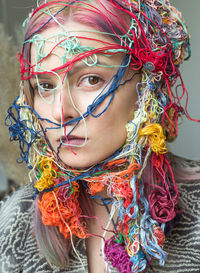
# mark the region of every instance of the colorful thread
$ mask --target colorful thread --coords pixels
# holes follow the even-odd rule
[[[149,0],[143,1],[137,0],[127,1],[115,0],[105,1],[95,0],[94,4],[83,1],[58,1],[37,1],[37,7],[29,16],[25,23],[27,29],[22,49],[18,56],[21,67],[22,90],[20,95],[9,109],[5,123],[9,128],[10,139],[19,141],[20,152],[19,162],[25,161],[34,178],[35,198],[39,193],[38,204],[44,225],[51,226],[57,226],[66,239],[70,238],[73,246],[72,236],[83,238],[92,237],[86,223],[87,216],[82,214],[81,204],[79,202],[81,183],[92,199],[99,198],[106,205],[106,200],[101,196],[101,192],[106,189],[112,200],[112,206],[118,209],[118,221],[113,231],[114,235],[104,243],[105,260],[121,272],[143,272],[154,258],[158,259],[160,264],[164,265],[167,255],[163,249],[165,238],[164,229],[175,217],[178,211],[178,191],[171,167],[166,155],[167,151],[166,141],[172,141],[178,133],[178,118],[184,114],[190,119],[187,110],[187,101],[188,95],[179,71],[179,64],[190,56],[189,34],[180,13],[172,6],[168,0]],[[75,169],[66,165],[60,158],[60,148],[67,145],[74,156],[77,156],[68,140],[72,132],[83,120],[85,131],[85,143],[79,147],[87,145],[87,130],[86,117],[97,118],[103,115],[114,102],[115,92],[133,79],[136,75],[140,75],[141,79],[136,86],[138,100],[133,119],[126,125],[127,135],[126,143],[110,157],[87,169]],[[119,53],[125,55],[120,65],[110,65],[102,68],[115,68],[116,72],[105,87],[101,91],[82,114],[76,106],[71,95],[71,87],[67,77],[78,61],[89,67],[98,67],[98,56],[109,56],[113,58]],[[24,93],[24,86],[33,97],[37,89],[42,101],[53,105],[57,90],[61,88],[60,103],[61,122],[57,123],[42,117],[27,103]],[[109,37],[109,42],[66,32],[63,26],[63,19],[67,16],[70,9],[83,15],[87,22],[98,27],[93,30],[87,32]],[[66,83],[71,103],[78,113],[79,117],[66,121],[63,114],[64,108],[62,101],[64,83]],[[60,48],[66,53],[60,59],[60,66],[48,71],[43,71],[42,63],[46,60]],[[45,89],[40,83],[39,78],[41,74],[57,77],[59,84],[51,89]],[[54,150],[47,136],[49,130],[57,130],[61,133],[59,149]],[[42,35],[46,27],[57,26],[58,30],[57,34],[47,38]],[[103,45],[96,48],[82,45],[79,40],[88,42],[92,40]],[[35,46],[35,63],[31,65],[29,53],[32,45]],[[129,69],[134,69],[134,75],[128,80],[123,79]],[[34,77],[37,83],[36,88],[31,88],[30,81]],[[46,51],[45,42],[53,43],[52,49]],[[150,168],[150,176],[144,178],[143,174]],[[186,101],[185,110],[181,104],[186,94]],[[99,107],[107,98],[107,104],[103,109]],[[151,190],[147,197],[144,185]],[[93,22],[96,15],[102,23]],[[43,121],[49,125],[44,129],[41,125]],[[178,88],[182,90],[182,94],[178,96]],[[43,94],[48,91],[48,100]],[[65,140],[61,139],[64,130]]]

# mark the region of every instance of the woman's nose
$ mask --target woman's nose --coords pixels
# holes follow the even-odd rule
[[[52,105],[52,114],[53,118],[57,123],[62,124],[60,123],[66,122],[78,117],[79,114],[75,108],[75,103],[69,90],[63,86],[63,88],[59,88],[59,90],[56,90],[53,104]]]

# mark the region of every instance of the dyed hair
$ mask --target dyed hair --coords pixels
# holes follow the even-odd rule
[[[121,12],[117,9],[112,11],[113,6],[110,1],[105,2],[106,8],[104,6],[104,1],[95,1],[95,7],[96,8],[92,7],[93,0],[75,1],[66,1],[59,1],[58,5],[56,5],[55,1],[44,1],[44,3],[48,4],[46,8],[54,14],[59,14],[56,17],[56,22],[52,20],[45,24],[49,19],[50,15],[43,12],[43,8],[40,13],[40,5],[38,12],[35,12],[31,17],[26,26],[24,38],[25,42],[36,33],[43,32],[47,28],[51,27],[58,26],[58,22],[62,24],[66,23],[70,18],[72,21],[81,23],[100,31],[110,34],[122,35],[126,33],[131,20],[125,12]],[[24,65],[27,65],[27,61],[30,62],[30,50],[31,42],[25,44],[23,48]],[[110,36],[115,42],[120,44],[121,40],[115,35]],[[101,16],[104,17],[105,20],[101,20]],[[25,70],[20,72],[24,75]],[[22,76],[22,80],[27,78]],[[66,8],[61,11],[63,7],[67,7]],[[30,75],[28,72],[27,79]],[[28,66],[27,70],[30,71]]]
[[[15,109],[23,110],[15,121],[22,130],[14,130],[14,121],[9,125],[14,139],[19,139],[21,151],[21,158],[35,171],[37,180],[34,186],[38,195],[36,200],[35,229],[35,234],[39,247],[49,263],[59,266],[66,266],[69,260],[68,253],[71,244],[69,231],[63,223],[58,225],[48,214],[48,206],[59,207],[57,216],[59,217],[62,202],[59,203],[66,181],[51,185],[43,184],[41,177],[47,170],[57,175],[60,166],[61,172],[64,168],[52,151],[47,150],[50,145],[47,138],[44,146],[45,134],[40,127],[39,116],[30,106],[33,99],[33,93],[29,84],[29,79],[38,72],[30,63],[30,50],[34,35],[42,33],[45,29],[56,25],[63,24],[69,20],[81,23],[92,28],[110,38],[114,43],[103,43],[108,48],[98,50],[104,54],[109,50],[122,50],[128,58],[128,68],[141,73],[141,81],[136,86],[138,97],[137,107],[132,121],[127,124],[127,141],[123,147],[103,163],[102,162],[83,175],[69,167],[66,171],[74,172],[76,179],[70,182],[72,193],[74,188],[82,194],[74,196],[74,200],[79,212],[79,203],[84,213],[90,215],[89,202],[80,189],[77,181],[82,180],[86,182],[86,188],[91,195],[98,193],[105,187],[105,179],[119,182],[120,189],[114,184],[108,187],[112,195],[118,200],[123,200],[124,207],[120,209],[119,215],[125,215],[120,224],[121,231],[125,229],[125,216],[132,219],[131,208],[138,212],[140,202],[144,216],[143,226],[141,228],[141,240],[146,253],[140,248],[136,265],[132,259],[128,266],[134,270],[138,268],[142,271],[147,265],[144,255],[149,262],[151,254],[159,258],[162,265],[167,257],[162,249],[163,233],[160,226],[172,220],[176,215],[178,200],[178,193],[172,169],[166,155],[167,150],[165,140],[172,141],[178,133],[178,117],[183,114],[188,115],[182,106],[181,101],[186,91],[179,70],[179,66],[190,54],[189,34],[180,13],[172,6],[168,0],[131,0],[106,0],[60,1],[41,1],[26,22],[25,39],[19,59],[21,64],[22,93],[20,97],[14,104]],[[78,218],[74,234],[81,238],[87,238],[87,233]],[[114,258],[109,247],[111,245],[117,249],[116,243],[113,238],[105,246],[105,251],[112,264]],[[160,196],[165,196],[164,215],[155,207]],[[161,238],[156,238],[152,229],[156,227],[159,231]],[[84,54],[79,54],[75,61],[84,59]],[[9,114],[9,119],[14,119],[11,107]],[[178,95],[178,90],[181,86],[184,94]],[[116,83],[126,84],[116,77]],[[122,172],[120,168],[113,172],[117,166],[124,166]],[[151,235],[145,236],[145,230],[149,231]],[[58,198],[53,201],[56,193],[60,194]],[[86,52],[90,56],[95,52],[91,51]],[[74,63],[65,63],[65,68]],[[154,247],[154,253],[150,250],[150,245]],[[133,189],[126,180],[130,179]],[[96,109],[97,105],[93,104],[91,109]],[[147,194],[143,193],[144,184]],[[123,256],[128,257],[124,249]],[[92,110],[85,116],[93,114]],[[122,79],[124,71],[120,67],[122,74]],[[41,150],[45,145],[45,151]],[[103,174],[99,175],[100,169]],[[117,196],[120,191],[121,196]],[[149,211],[151,211],[151,221]],[[149,204],[146,200],[147,195]],[[24,89],[26,98],[24,98]]]

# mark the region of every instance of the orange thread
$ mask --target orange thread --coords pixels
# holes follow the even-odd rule
[[[58,190],[57,188],[55,191],[51,192],[44,193],[41,200],[38,201],[38,206],[40,210],[42,216],[42,220],[44,225],[54,226],[58,226],[59,230],[65,237],[66,238],[70,238],[70,234],[69,227],[73,235],[75,235],[80,238],[86,238],[87,236],[85,225],[85,223],[84,222],[80,220],[82,211],[81,210],[79,206],[78,197],[78,195],[76,194],[71,195],[69,199],[66,203],[61,201],[57,198]],[[69,228],[66,226],[65,222],[68,224]],[[56,199],[54,195],[54,193],[56,195]],[[60,215],[60,213],[62,215],[62,219]]]
[[[124,198],[131,195],[132,194],[128,193],[129,189],[132,192],[128,184],[131,178],[131,177],[136,173],[134,172],[139,170],[141,166],[137,163],[133,163],[129,165],[127,169],[120,171],[105,173],[102,175],[97,176],[99,177],[92,177],[87,179],[87,185],[90,191],[90,194],[94,196],[96,194],[104,190],[105,186],[112,184],[111,188],[113,192],[121,198]],[[119,164],[123,164],[128,160],[122,159],[111,162],[108,163],[110,164],[106,164],[105,168],[110,168],[115,167],[115,170],[118,163]],[[126,180],[127,181],[126,186],[126,188],[124,188],[124,184]],[[113,186],[115,183],[117,185]]]

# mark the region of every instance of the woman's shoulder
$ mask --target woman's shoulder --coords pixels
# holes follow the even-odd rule
[[[168,156],[168,158],[171,162],[175,177],[176,177],[177,181],[182,182],[189,181],[193,181],[200,182],[200,160],[193,160],[178,156],[171,153],[169,153]]]
[[[191,221],[189,224],[192,223],[192,219],[195,220],[192,224],[196,223],[196,225],[199,225],[200,221],[199,223],[200,217],[200,161],[183,158],[179,156],[177,156],[170,154],[170,159],[172,163],[172,166],[175,178],[176,179],[179,193],[179,201],[180,205],[183,209],[183,215],[188,214],[186,218],[190,215]],[[200,233],[198,233],[199,235],[199,240],[200,238]]]
[[[200,168],[200,160],[194,160],[179,156],[172,153],[168,153],[168,158],[172,161],[174,165],[182,167],[191,168]]]
[[[55,266],[50,266],[44,257],[40,252],[34,235],[34,224],[33,220],[35,208],[35,203],[33,199],[34,191],[32,185],[29,183],[15,191],[13,194],[7,197],[0,204],[0,273],[20,273],[18,272],[28,273],[37,272],[48,273],[81,272],[77,270],[76,259],[75,258],[71,259],[71,269],[64,270]]]
[[[9,219],[18,217],[22,213],[29,213],[32,208],[33,204],[33,199],[32,197],[34,193],[33,188],[30,183],[28,183],[18,189],[10,195],[4,198],[0,203],[1,220],[0,223],[1,223],[8,220],[9,217]]]
[[[33,218],[33,205],[34,205],[32,197],[33,190],[32,189],[31,184],[27,184],[16,191],[2,201],[0,205],[0,268],[0,272],[21,272],[21,267],[23,263],[26,246],[28,240],[27,239],[32,231]]]

